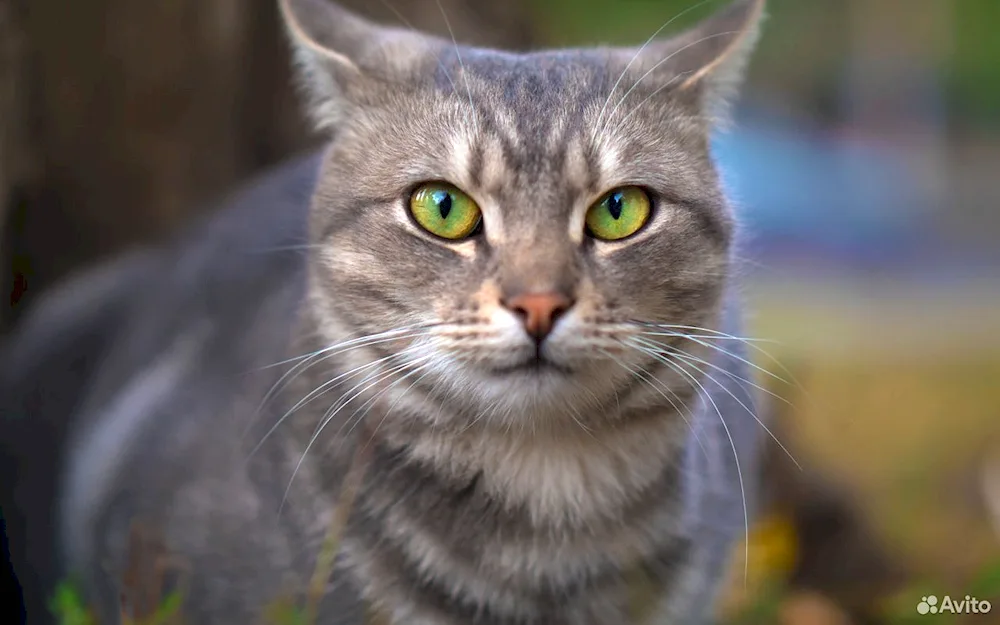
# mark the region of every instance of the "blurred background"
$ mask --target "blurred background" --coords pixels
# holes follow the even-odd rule
[[[762,520],[751,534],[746,580],[740,562],[723,609],[731,623],[848,624],[881,623],[1000,623],[1000,35],[1000,0],[770,0],[770,18],[732,131],[716,137],[716,153],[749,235],[739,258],[753,312],[749,333],[759,340],[760,384],[774,394],[775,432],[802,470],[775,444],[768,458]],[[123,250],[165,236],[245,178],[316,142],[300,119],[273,0],[0,0],[0,275],[11,306],[0,307],[0,328],[8,329],[39,294],[73,271]],[[639,44],[667,20],[688,8],[678,29],[725,3],[682,0],[440,0],[461,42],[520,49],[542,45]],[[380,20],[448,35],[435,0],[347,0],[341,3]],[[997,605],[990,615],[919,615],[917,605],[924,596],[988,599]]]

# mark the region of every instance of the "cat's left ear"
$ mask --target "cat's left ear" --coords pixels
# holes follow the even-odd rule
[[[670,85],[663,91],[693,96],[704,112],[716,121],[725,120],[730,103],[739,91],[747,65],[758,40],[765,11],[766,0],[733,0],[730,4],[685,32],[670,38],[652,42],[639,53],[633,66],[639,70],[644,79],[658,85]]]
[[[335,128],[342,120],[350,105],[364,100],[365,91],[403,80],[429,59],[433,58],[441,44],[437,39],[413,31],[377,25],[327,0],[279,0],[283,20],[293,46],[299,76],[309,100],[309,112],[318,128]]]

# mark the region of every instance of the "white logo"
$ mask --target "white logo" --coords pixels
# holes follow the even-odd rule
[[[945,596],[940,599],[934,595],[930,595],[921,598],[916,608],[919,615],[938,614],[985,614],[991,612],[992,606],[989,601],[976,599],[967,595],[962,599],[954,599],[949,596]]]

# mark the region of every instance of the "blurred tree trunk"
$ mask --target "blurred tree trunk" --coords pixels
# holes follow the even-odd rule
[[[304,126],[290,78],[288,56],[274,0],[0,0],[0,222],[6,226],[1,258],[14,314],[31,297],[73,268],[133,244],[160,237],[238,181],[315,141]],[[440,0],[459,41],[520,49],[532,43],[526,3],[483,0]],[[343,5],[386,23],[406,24],[450,37],[437,0],[345,0]]]
[[[0,1],[0,269],[8,268],[12,247],[8,236],[9,232],[4,226],[8,221],[11,206],[16,200],[15,186],[33,176],[32,170],[37,161],[28,141],[25,124],[27,122],[24,72],[26,68],[25,58],[26,44],[22,18],[19,7],[8,1]],[[15,286],[10,271],[4,271],[1,282],[5,293],[13,293]],[[4,305],[0,307],[0,329],[8,317],[9,307]]]

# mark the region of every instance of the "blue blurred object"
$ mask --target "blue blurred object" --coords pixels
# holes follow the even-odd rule
[[[791,253],[838,264],[863,265],[890,263],[911,255],[914,250],[929,245],[927,196],[918,173],[908,166],[900,149],[853,137],[845,137],[757,109],[745,109],[739,112],[734,130],[715,136],[714,148],[728,190],[737,203],[745,227],[749,229],[755,252],[766,257]]]

